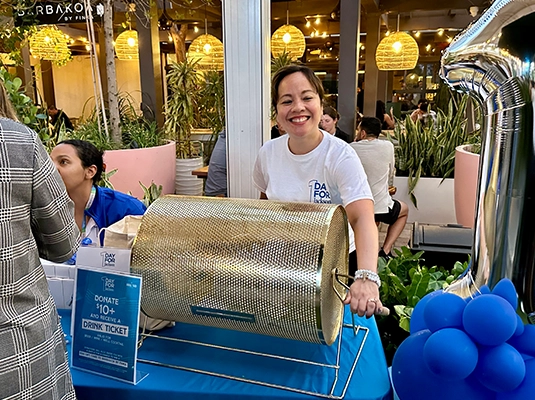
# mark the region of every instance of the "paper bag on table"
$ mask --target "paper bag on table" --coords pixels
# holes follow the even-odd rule
[[[142,216],[130,215],[104,229],[104,246],[106,247],[125,248],[130,249],[133,244],[142,220]],[[174,326],[174,322],[149,317],[140,310],[140,318],[139,327],[149,330],[159,330],[167,327]]]

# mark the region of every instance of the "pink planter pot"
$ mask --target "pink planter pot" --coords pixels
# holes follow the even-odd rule
[[[170,142],[162,146],[147,148],[105,151],[104,158],[107,173],[117,168],[117,172],[109,179],[115,188],[113,189],[126,193],[130,192],[133,196],[139,199],[143,198],[144,194],[143,190],[139,183],[140,181],[148,188],[153,181],[157,186],[162,185],[162,195],[167,194],[174,193],[175,185],[175,169],[176,149],[175,142]]]
[[[470,152],[466,150],[471,145],[464,145],[456,147],[455,158],[455,164],[454,191],[455,211],[457,223],[467,227],[473,228],[475,216],[476,198],[478,180],[479,162],[479,155]]]

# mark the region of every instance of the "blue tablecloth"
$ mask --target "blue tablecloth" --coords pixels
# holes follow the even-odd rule
[[[72,369],[72,374],[78,400],[94,399],[103,400],[139,399],[143,400],[175,398],[194,399],[293,399],[318,398],[312,396],[188,371],[138,362],[137,370],[150,374],[135,386],[108,378]],[[323,391],[331,383],[334,372],[330,369],[301,365],[244,354],[235,354],[222,350],[210,349],[148,337],[139,350],[137,359],[147,359],[197,368],[224,372],[252,379],[265,380],[314,391]],[[177,323],[175,327],[161,331],[162,335],[231,346],[283,355],[297,356],[318,361],[334,362],[336,346],[323,346],[260,335],[230,331],[222,329]],[[386,363],[375,320],[356,317],[356,323],[368,329],[368,335],[345,396],[349,400],[392,400],[392,392]],[[356,337],[351,329],[344,328],[343,333],[339,381],[344,382],[346,373],[351,366],[366,331],[361,331]],[[60,310],[64,332],[70,332],[70,311]],[[346,307],[345,323],[351,323],[351,315]],[[339,395],[343,386],[334,393]],[[70,354],[70,343],[67,348]]]

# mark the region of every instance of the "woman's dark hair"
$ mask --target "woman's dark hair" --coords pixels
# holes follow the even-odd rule
[[[321,102],[323,103],[324,97],[324,90],[321,81],[310,68],[300,65],[290,65],[281,68],[275,73],[272,79],[272,86],[271,91],[272,105],[276,112],[279,95],[278,91],[280,83],[285,77],[294,73],[299,72],[303,73],[311,85],[315,90],[319,97]]]
[[[103,170],[104,172],[103,152],[99,151],[91,142],[75,139],[66,140],[62,141],[57,145],[63,144],[67,144],[73,146],[76,150],[77,154],[81,161],[84,168],[87,168],[93,165],[97,166],[97,170],[95,174],[92,179],[94,185],[95,184],[100,181]]]
[[[384,120],[384,114],[386,114],[386,107],[385,103],[381,100],[377,100],[376,105],[376,118],[378,118],[381,122],[381,124]]]
[[[374,117],[363,117],[359,125],[359,128],[365,131],[367,135],[368,136],[372,136],[377,137],[381,134],[381,130],[382,126],[381,122],[378,118]]]
[[[340,116],[336,109],[330,106],[325,106],[323,109],[323,113],[324,115],[328,115],[334,120],[339,120],[340,118]]]

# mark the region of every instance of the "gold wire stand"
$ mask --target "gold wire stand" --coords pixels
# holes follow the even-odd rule
[[[367,339],[369,332],[368,328],[345,323],[341,325],[337,338],[336,364],[322,363],[305,359],[281,356],[275,354],[259,352],[238,348],[224,346],[154,334],[153,332],[146,333],[144,329],[140,335],[141,337],[138,343],[138,347],[142,346],[144,341],[150,339],[157,339],[181,343],[186,345],[199,346],[209,348],[216,350],[227,351],[267,358],[274,359],[281,361],[281,366],[285,363],[292,363],[305,364],[314,367],[334,370],[334,376],[329,386],[331,388],[323,392],[310,390],[309,389],[264,381],[229,374],[190,367],[183,365],[170,364],[152,360],[138,358],[138,362],[171,368],[213,376],[283,390],[330,399],[343,399],[345,395]],[[353,333],[354,337],[363,336],[356,352],[355,357],[350,367],[346,380],[340,384],[339,379],[341,368],[345,368],[340,366],[340,358],[344,329],[350,329]],[[336,394],[337,389],[342,385],[342,390],[340,394]],[[251,364],[249,368],[254,368],[255,364]],[[327,347],[323,345],[315,345],[318,346]]]

